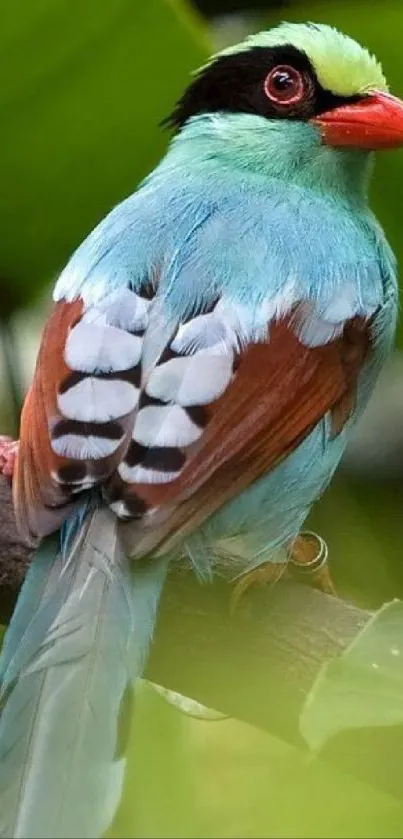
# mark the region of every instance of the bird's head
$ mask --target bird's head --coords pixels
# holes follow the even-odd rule
[[[278,27],[249,37],[243,43],[229,48],[214,56],[197,74],[177,104],[169,122],[178,131],[189,127],[202,115],[209,115],[213,130],[230,145],[234,143],[240,151],[243,144],[245,154],[255,151],[261,159],[266,140],[273,154],[277,145],[285,165],[288,148],[292,157],[297,146],[299,157],[304,152],[312,157],[324,146],[338,149],[368,151],[403,146],[403,102],[390,94],[380,65],[374,56],[352,39],[329,26],[320,24],[283,24]]]

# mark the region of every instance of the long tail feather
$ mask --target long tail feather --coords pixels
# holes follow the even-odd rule
[[[45,540],[33,562],[7,635],[1,661],[0,772],[0,836],[33,838],[98,837],[106,830],[112,819],[121,795],[125,760],[118,755],[119,719],[133,681],[141,675],[153,630],[157,605],[166,574],[167,560],[152,560],[131,569],[121,547],[116,519],[107,509],[90,511],[76,534],[67,540],[68,551],[60,551],[55,536]]]

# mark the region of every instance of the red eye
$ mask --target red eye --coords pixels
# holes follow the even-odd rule
[[[301,100],[305,93],[304,80],[302,74],[291,66],[285,65],[280,65],[273,68],[265,79],[264,88],[266,94],[268,98],[277,104],[282,105],[289,105],[294,104]]]

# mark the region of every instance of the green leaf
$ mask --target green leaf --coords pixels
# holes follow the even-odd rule
[[[0,276],[3,316],[19,305],[27,304],[61,268],[74,248],[111,207],[131,192],[164,152],[169,135],[158,125],[171,110],[194,68],[204,62],[208,51],[205,33],[185,3],[166,0],[45,0],[20,0],[3,4],[0,37],[0,175],[1,189],[0,212]]]
[[[351,645],[338,657],[323,667],[308,697],[300,717],[300,731],[312,749],[319,749],[331,737],[345,730],[366,727],[390,726],[403,723],[403,601],[395,600],[381,607],[358,634]]]

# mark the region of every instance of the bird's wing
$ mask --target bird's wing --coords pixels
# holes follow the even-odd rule
[[[316,346],[310,346],[307,339],[318,332],[317,321],[309,324],[305,305],[294,306],[290,312],[269,322],[263,336],[248,336],[239,308],[220,298],[211,306],[178,326],[157,357],[151,352],[152,364],[148,358],[148,333],[145,338],[141,389],[131,442],[106,488],[106,494],[115,512],[122,517],[138,517],[138,528],[131,526],[131,541],[136,552],[145,553],[163,544],[163,549],[193,530],[224,503],[269,470],[293,449],[325,414],[329,414],[332,435],[338,435],[354,410],[358,376],[369,349],[369,320],[355,316],[338,325],[334,338]],[[150,315],[150,333],[154,330]]]
[[[98,306],[85,306],[81,297],[71,301],[61,300],[55,303],[44,331],[33,381],[25,402],[21,420],[20,445],[13,485],[15,505],[20,529],[27,539],[34,539],[56,529],[64,519],[81,492],[105,481],[121,460],[129,444],[139,392],[142,343],[148,320],[150,285],[146,283],[135,292],[124,288],[105,296]]]

